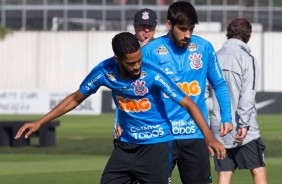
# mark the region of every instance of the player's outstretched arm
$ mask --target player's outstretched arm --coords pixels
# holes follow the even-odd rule
[[[224,147],[220,142],[216,140],[209,128],[199,108],[189,96],[185,96],[179,103],[180,105],[187,110],[187,111],[191,116],[194,120],[195,122],[198,126],[205,137],[206,142],[211,155],[214,155],[214,151],[216,151],[218,158],[218,159],[222,159],[225,157],[226,153],[226,151]]]
[[[23,133],[25,133],[26,131],[25,138],[28,138],[32,133],[37,131],[42,125],[57,118],[66,113],[70,111],[76,107],[83,101],[88,97],[84,95],[78,90],[77,91],[73,93],[68,96],[53,109],[48,113],[40,119],[36,121],[32,122],[26,123],[19,129],[15,137],[15,139],[17,139],[21,137]]]

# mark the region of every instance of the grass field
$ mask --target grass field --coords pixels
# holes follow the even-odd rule
[[[60,119],[60,126],[56,129],[57,141],[56,147],[38,147],[38,140],[33,137],[31,146],[18,148],[12,147],[0,147],[0,184],[53,184],[98,184],[103,169],[110,154],[113,147],[112,140],[112,127],[114,116],[113,114],[104,114],[100,116],[64,116]],[[282,115],[259,116],[258,119],[263,140],[266,145],[266,161],[269,180],[269,184],[282,184],[282,178],[281,172],[282,162]],[[248,171],[236,171],[232,184],[252,184],[251,176]],[[0,115],[0,120],[33,120],[40,116]],[[180,184],[179,177],[176,169],[173,175],[173,184]],[[215,184],[217,177],[213,167],[213,163],[211,161],[214,181]]]

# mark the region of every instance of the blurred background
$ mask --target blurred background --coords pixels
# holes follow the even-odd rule
[[[132,19],[136,11],[144,7],[150,8],[156,11],[161,25],[165,23],[167,7],[174,0],[1,0],[1,24],[6,26],[14,30],[21,30],[32,31],[37,30],[41,31],[60,30],[66,31],[81,30],[110,30],[114,31],[121,30],[127,30],[128,26],[132,26]],[[231,18],[238,17],[244,17],[253,23],[262,25],[262,31],[282,31],[282,2],[279,0],[191,0],[190,2],[196,6],[200,22],[220,22],[222,32]]]
[[[77,89],[80,83],[93,67],[103,60],[113,55],[111,48],[111,38],[120,31],[134,32],[132,24],[135,12],[140,9],[147,7],[156,11],[158,19],[155,37],[166,34],[167,30],[165,24],[167,7],[173,0],[36,0],[0,0],[0,31],[0,64],[0,113],[15,113],[26,114],[43,113],[49,110],[69,93]],[[194,4],[198,13],[200,23],[196,27],[194,33],[205,38],[211,42],[217,51],[226,40],[225,31],[226,25],[234,18],[243,17],[250,21],[253,27],[253,33],[249,43],[252,50],[251,54],[257,58],[260,68],[257,101],[263,101],[263,110],[260,105],[259,112],[263,112],[282,113],[281,100],[282,83],[279,81],[282,77],[280,51],[282,40],[282,1],[278,0],[190,0]],[[95,96],[90,98],[73,113],[86,114],[98,114],[114,111],[112,102],[108,100],[110,96],[106,89],[101,88]]]

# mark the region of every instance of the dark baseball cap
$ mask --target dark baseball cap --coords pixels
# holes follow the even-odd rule
[[[140,10],[136,12],[134,19],[134,25],[142,25],[140,24],[149,25],[156,26],[158,20],[157,19],[156,13],[152,10],[147,8],[143,9],[140,9]]]

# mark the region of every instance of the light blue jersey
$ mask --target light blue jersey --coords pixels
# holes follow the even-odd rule
[[[178,102],[184,98],[186,94],[182,92],[166,74],[159,69],[150,64],[151,61],[147,61],[143,56],[142,61],[141,75],[139,79],[133,79],[123,80],[119,77],[117,65],[113,58],[110,58],[97,65],[84,80],[80,86],[80,91],[87,96],[96,92],[100,86],[106,86],[112,90],[113,99],[117,109],[117,115],[116,117],[119,124],[123,130],[120,141],[138,144],[149,144],[163,142],[172,140],[173,138],[171,131],[171,125],[165,111],[164,104],[161,98],[162,94],[163,93],[167,94],[174,102]]]
[[[231,122],[230,98],[228,88],[225,81],[222,76],[222,72],[219,66],[215,51],[212,45],[207,41],[200,37],[193,35],[187,48],[181,49],[176,47],[174,43],[169,40],[168,36],[162,36],[150,42],[142,48],[142,55],[152,60],[155,65],[163,70],[177,85],[180,88],[193,99],[200,109],[206,120],[208,123],[208,111],[206,105],[205,98],[206,78],[208,80],[215,91],[218,100],[222,109],[224,109],[221,114],[221,122]],[[200,130],[190,115],[185,110],[170,99],[167,95],[163,94],[162,97],[165,104],[166,111],[172,124],[172,132],[175,139],[191,139],[202,138],[204,137]]]

